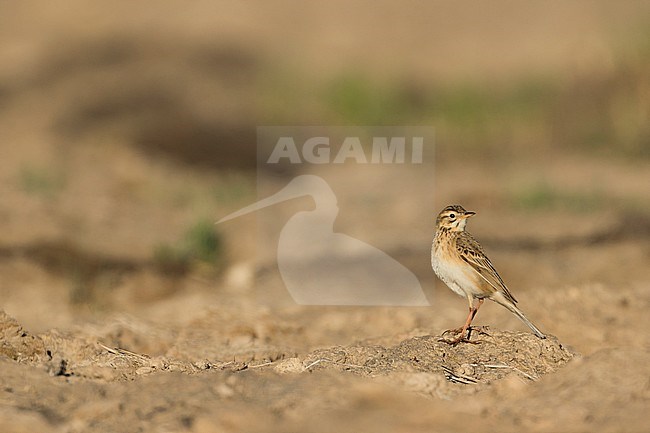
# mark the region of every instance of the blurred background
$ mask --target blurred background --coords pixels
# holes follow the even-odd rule
[[[256,200],[256,126],[261,125],[424,125],[436,127],[434,184],[425,181],[405,195],[399,178],[339,179],[335,189],[366,181],[384,186],[379,196],[365,202],[352,191],[338,198],[342,203],[362,203],[351,212],[343,205],[336,229],[366,240],[379,229],[390,254],[413,269],[436,302],[449,298],[450,312],[445,317],[439,308],[374,312],[388,321],[367,324],[369,335],[396,328],[451,326],[462,319],[465,306],[443,287],[437,288],[428,264],[434,214],[451,202],[479,212],[471,227],[516,293],[521,293],[529,310],[554,333],[562,332],[544,299],[565,299],[575,284],[612,284],[647,289],[650,217],[650,3],[632,1],[443,3],[375,1],[293,2],[289,1],[85,2],[76,0],[64,3],[2,2],[0,17],[0,283],[1,307],[31,329],[42,330],[122,313],[173,320],[191,317],[207,305],[241,304],[286,299],[273,262],[259,263],[253,215],[222,228],[213,221]],[[517,320],[494,308],[489,320],[512,325]],[[406,233],[387,231],[390,221],[408,221]],[[296,173],[277,174],[278,189]],[[332,317],[322,322],[325,335],[330,325]],[[299,172],[316,172],[313,167],[301,166]]]
[[[122,431],[136,426],[146,431],[286,431],[320,431],[358,424],[354,431],[430,431],[435,422],[446,419],[451,431],[649,431],[644,410],[650,397],[647,371],[650,337],[650,1],[607,0],[536,2],[493,0],[489,2],[216,0],[136,2],[70,2],[0,1],[0,311],[1,363],[0,422],[3,431]],[[429,257],[435,214],[452,202],[478,213],[469,224],[529,318],[551,337],[544,344],[553,349],[558,342],[585,356],[537,383],[523,376],[531,351],[513,354],[513,373],[502,380],[476,385],[451,384],[440,369],[414,357],[381,359],[399,370],[391,376],[361,378],[348,371],[325,370],[318,348],[335,346],[356,354],[359,340],[371,351],[431,339],[465,320],[467,304],[434,278]],[[275,259],[277,236],[291,213],[314,207],[307,197],[259,211],[272,234],[263,243],[256,237],[256,214],[215,225],[214,221],[257,200],[258,186],[274,193],[301,172],[323,176],[336,193],[340,210],[334,229],[382,249],[417,274],[431,307],[336,307],[295,305],[281,282]],[[396,170],[330,172],[333,167],[302,165],[278,172],[257,172],[256,128],[261,125],[320,125],[433,126],[437,142],[424,150],[426,164]],[[501,331],[529,331],[507,310],[488,302],[474,322]],[[496,345],[458,346],[459,357],[471,346],[487,365]],[[454,385],[465,397],[443,402],[437,391]],[[321,362],[314,374],[303,374],[309,354]],[[475,368],[461,360],[463,375]],[[512,334],[529,347],[526,334]]]

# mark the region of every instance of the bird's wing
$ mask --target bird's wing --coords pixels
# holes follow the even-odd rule
[[[507,287],[478,242],[467,232],[463,232],[456,238],[456,247],[459,254],[463,260],[470,265],[472,269],[478,273],[481,278],[497,291],[501,292],[507,299],[514,303],[518,302],[510,292]]]

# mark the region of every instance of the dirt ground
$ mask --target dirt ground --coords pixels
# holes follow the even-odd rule
[[[256,173],[255,126],[262,124],[334,123],[310,97],[293,112],[280,105],[278,87],[294,102],[307,81],[320,84],[343,70],[373,70],[378,75],[449,84],[477,76],[502,83],[540,69],[565,81],[586,72],[598,77],[614,69],[622,29],[635,33],[630,20],[649,12],[635,2],[592,2],[588,11],[571,3],[553,8],[496,2],[494,8],[448,6],[442,11],[417,3],[374,2],[368,18],[368,3],[328,2],[300,9],[288,2],[217,2],[164,2],[156,12],[124,1],[105,6],[70,3],[69,9],[27,2],[5,4],[0,23],[0,225],[0,426],[1,432],[172,431],[205,432],[328,432],[333,431],[444,432],[640,432],[649,431],[650,377],[650,155],[605,157],[590,149],[562,150],[562,137],[542,133],[531,150],[499,153],[458,147],[463,140],[441,122],[435,162],[407,172],[381,169],[369,176],[324,165],[280,173]],[[212,222],[256,200],[257,181],[268,191],[280,190],[298,172],[327,177],[341,208],[334,229],[377,246],[410,269],[419,278],[431,307],[300,306],[293,302],[282,281],[275,258],[277,237],[258,238],[254,214],[215,227]],[[435,278],[428,261],[435,213],[452,202],[478,212],[468,228],[482,243],[528,317],[549,336],[541,341],[504,308],[487,301],[476,318],[475,344],[448,345],[438,340],[445,330],[462,324],[467,304]],[[294,212],[314,207],[307,198],[261,211],[266,224],[277,232]],[[650,108],[642,93],[621,123],[632,122]],[[530,137],[513,127],[499,137],[505,147]],[[401,39],[383,30],[388,23],[405,30]],[[638,76],[638,89],[650,89],[646,77]],[[612,138],[607,147],[624,146]]]

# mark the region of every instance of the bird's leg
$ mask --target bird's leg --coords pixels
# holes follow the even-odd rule
[[[471,343],[478,344],[478,342],[473,342],[469,340],[470,332],[468,330],[475,315],[478,310],[482,304],[484,300],[480,299],[478,305],[474,308],[473,302],[473,298],[470,294],[467,297],[469,305],[469,310],[467,318],[465,323],[463,327],[458,330],[458,329],[446,331],[445,333],[453,331],[456,334],[458,334],[457,337],[451,340],[441,339],[439,340],[450,344],[455,345],[462,341]],[[468,332],[466,336],[464,335]]]
[[[479,309],[482,305],[484,303],[484,299],[483,298],[479,298],[476,306],[473,310],[471,318],[471,320],[473,320],[477,313]],[[471,321],[470,322],[471,324]]]
[[[484,331],[484,327],[480,327],[476,328],[471,326],[471,321],[473,320],[482,304],[484,303],[484,299],[483,298],[479,298],[476,307],[473,309],[471,317],[470,324],[468,327],[468,331],[467,338],[469,340],[472,330],[476,329],[479,333],[480,334],[488,334]]]

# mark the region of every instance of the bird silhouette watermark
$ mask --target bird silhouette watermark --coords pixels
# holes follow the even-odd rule
[[[409,269],[384,251],[367,242],[344,233],[336,232],[334,226],[339,212],[338,197],[324,176],[313,174],[299,174],[289,180],[280,190],[220,219],[217,225],[253,212],[264,215],[263,209],[300,197],[311,197],[315,208],[296,212],[284,224],[279,235],[277,247],[277,263],[281,278],[289,294],[298,305],[397,306],[429,306],[429,302],[416,275]],[[393,167],[422,164],[426,138],[431,139],[433,129],[416,128],[409,134],[389,128],[375,128],[376,135],[358,134],[359,130],[343,127],[331,127],[327,130],[297,127],[260,127],[258,133],[258,186],[263,186],[265,167],[276,164],[312,166],[330,164],[334,170],[348,170],[357,165],[378,167],[384,164]]]
[[[304,305],[380,305],[425,306],[429,304],[418,279],[410,270],[381,250],[359,239],[334,231],[334,223],[339,211],[336,196],[329,185],[323,178],[313,175],[300,175],[291,180],[284,188],[272,195],[223,218],[218,223],[224,222],[284,201],[307,195],[313,199],[315,206],[314,210],[298,212],[289,219],[281,230],[277,250],[277,258],[280,274],[289,293],[296,303]]]

